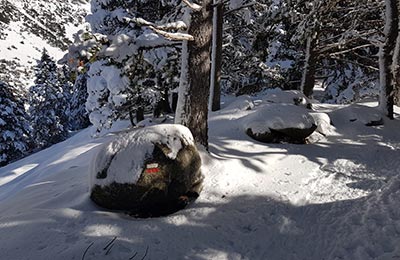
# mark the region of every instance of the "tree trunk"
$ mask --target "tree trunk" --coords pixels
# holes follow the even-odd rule
[[[316,42],[316,38],[312,36],[308,36],[307,38],[305,63],[303,73],[301,84],[301,90],[307,97],[311,98],[312,95],[315,82],[316,59],[316,55],[317,55],[315,50]]]
[[[178,93],[174,92],[172,94],[172,111],[176,111],[177,107],[178,99]]]
[[[212,52],[212,59],[211,76],[210,99],[210,110],[215,111],[220,110],[220,105],[221,89],[220,84],[222,64],[222,52],[223,30],[223,23],[224,7],[223,3],[219,3],[214,9],[213,20],[213,29]]]
[[[394,104],[398,106],[400,106],[400,34],[398,34],[396,42],[396,44],[393,57],[393,65],[392,63],[393,68],[394,88]],[[398,6],[398,12],[400,8],[400,2]],[[398,27],[399,29],[400,27],[400,22],[399,20]]]
[[[385,40],[383,44],[380,49],[379,59],[380,69],[380,107],[389,118],[392,119],[394,118],[393,106],[394,106],[394,80],[392,66],[394,57],[396,41],[398,34],[398,22],[399,24],[398,11],[397,0],[386,0],[385,25],[384,32],[385,36]]]
[[[136,121],[137,123],[144,120],[144,108],[142,107],[138,107],[136,111]]]
[[[185,42],[183,48],[182,60],[181,81],[179,97],[175,122],[187,126],[191,131],[196,142],[204,146],[208,149],[208,100],[210,88],[210,52],[212,32],[212,0],[203,0],[201,3],[202,9],[199,11],[193,11],[190,24],[187,32],[194,37],[194,41]]]

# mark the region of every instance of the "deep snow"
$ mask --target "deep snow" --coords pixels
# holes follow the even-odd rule
[[[244,133],[242,118],[262,107],[262,98],[253,101],[255,105],[252,110],[247,110],[249,101],[244,99],[224,105],[222,111],[210,113],[210,154],[202,151],[203,171],[205,178],[204,188],[199,198],[187,208],[168,217],[149,219],[134,219],[122,213],[110,212],[97,207],[89,200],[88,185],[88,164],[101,143],[115,138],[112,134],[96,139],[90,139],[91,128],[82,131],[65,141],[0,169],[0,259],[77,259],[92,259],[317,259],[400,259],[400,158],[400,121],[385,120],[385,126],[365,127],[365,122],[371,119],[365,115],[376,114],[375,103],[342,106],[321,104],[314,105],[315,111],[328,113],[335,127],[330,130],[330,135],[314,144],[303,145],[285,144],[264,144],[253,140]]]

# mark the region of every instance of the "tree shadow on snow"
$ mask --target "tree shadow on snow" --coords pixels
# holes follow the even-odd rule
[[[312,144],[303,145],[295,144],[268,144],[259,142],[250,138],[244,133],[235,133],[235,139],[227,137],[221,136],[221,134],[210,135],[210,152],[219,160],[237,159],[247,168],[259,173],[263,173],[263,169],[259,164],[268,164],[269,159],[275,160],[279,156],[284,159],[286,155],[300,155],[308,160],[317,164],[316,168],[323,174],[333,175],[336,178],[347,178],[352,181],[347,185],[352,188],[362,189],[370,191],[378,190],[386,183],[389,178],[400,174],[400,163],[397,159],[400,155],[400,137],[397,130],[400,129],[400,120],[387,120],[383,126],[366,126],[360,122],[341,122],[340,127],[338,126],[337,130],[340,135],[336,136],[327,136],[325,140]]]
[[[167,217],[143,219],[136,219],[122,213],[105,211],[96,207],[89,199],[87,194],[82,189],[79,202],[70,203],[70,207],[65,207],[68,203],[54,203],[54,208],[47,208],[39,205],[28,211],[12,215],[4,215],[0,219],[0,233],[13,235],[0,237],[0,249],[5,259],[83,259],[263,259],[306,259],[310,260],[351,259],[374,259],[385,251],[386,256],[395,256],[399,232],[392,229],[393,221],[400,219],[400,211],[393,211],[388,200],[377,201],[373,194],[368,197],[352,200],[313,205],[295,206],[284,201],[278,201],[267,196],[241,196],[201,197],[187,208]],[[64,199],[76,200],[71,193],[66,193]]]

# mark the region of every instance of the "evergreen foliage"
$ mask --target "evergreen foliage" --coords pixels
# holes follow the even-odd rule
[[[39,60],[35,68],[35,84],[30,88],[29,93],[30,116],[32,129],[32,138],[37,148],[42,149],[66,139],[68,135],[68,120],[66,114],[66,109],[67,105],[66,94],[62,89],[62,85],[58,79],[57,68],[56,64],[48,54],[46,50],[43,50],[41,60]]]
[[[179,9],[174,9],[175,1],[121,1],[107,2],[94,0],[91,4],[93,14],[88,17],[94,36],[103,47],[96,55],[96,59],[92,61],[88,74],[88,95],[87,109],[90,113],[90,119],[99,133],[102,129],[111,127],[114,121],[127,118],[135,112],[154,109],[159,101],[165,99],[165,93],[177,86],[178,75],[179,56],[173,42],[155,32],[156,28],[179,16]],[[181,24],[170,24],[161,28],[162,30],[175,32]]]
[[[14,89],[4,82],[0,81],[0,166],[4,166],[10,162],[22,158],[29,150],[30,146],[29,141],[30,130],[28,119],[28,115],[24,108],[24,103],[22,99],[16,97]]]
[[[87,72],[82,72],[84,73],[79,73],[75,81],[73,88],[71,100],[70,105],[70,113],[69,120],[70,130],[77,130],[85,128],[89,126],[90,124],[88,113],[85,106],[86,101],[88,96],[87,87]]]

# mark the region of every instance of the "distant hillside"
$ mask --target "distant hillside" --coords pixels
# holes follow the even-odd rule
[[[16,86],[29,87],[32,81],[32,67],[40,57],[42,49],[46,48],[55,59],[61,58],[71,42],[73,34],[83,27],[85,22],[84,18],[89,10],[89,0],[65,0],[61,1],[55,0],[0,0],[0,80],[4,81]]]

